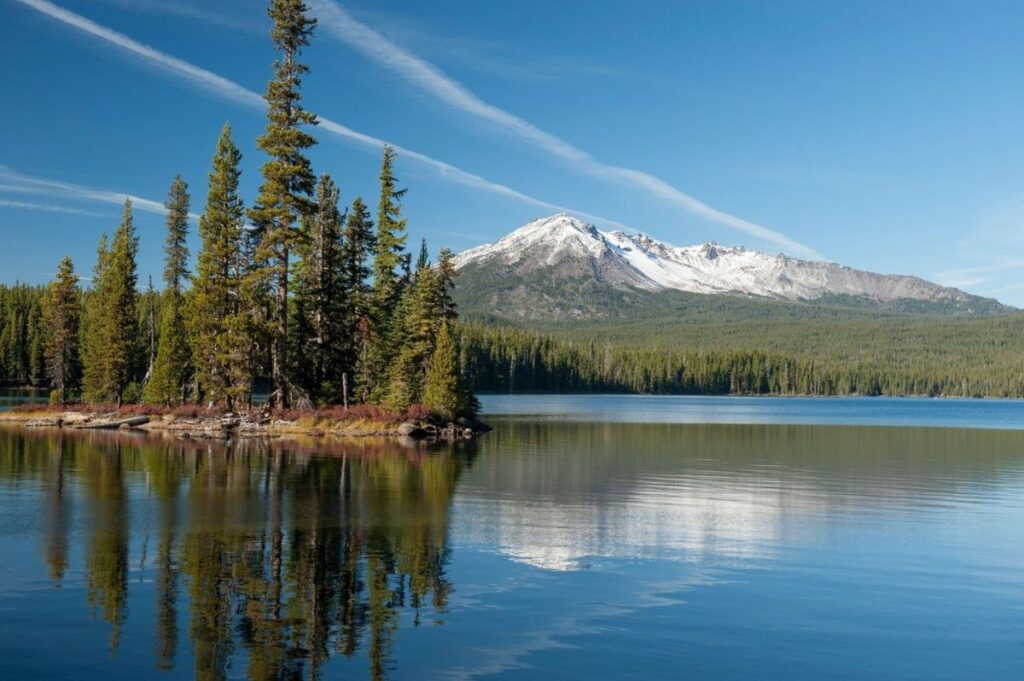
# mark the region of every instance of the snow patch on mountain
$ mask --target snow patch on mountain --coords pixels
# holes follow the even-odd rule
[[[652,291],[675,290],[708,294],[727,293],[793,300],[813,300],[832,295],[860,297],[878,301],[913,300],[967,304],[974,297],[956,289],[941,286],[915,277],[872,273],[829,262],[803,260],[783,255],[773,255],[738,247],[725,247],[712,242],[693,246],[677,247],[641,234],[631,235],[620,231],[603,232],[565,212],[528,223],[494,243],[473,248],[456,256],[455,264],[458,269],[491,263],[504,265],[520,275],[544,268],[560,268],[568,275],[585,273],[619,288],[630,287]]]

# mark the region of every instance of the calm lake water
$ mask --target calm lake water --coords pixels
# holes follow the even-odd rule
[[[995,401],[528,396],[483,398],[494,432],[464,445],[410,448],[386,441],[337,444],[185,442],[112,433],[0,431],[0,678],[157,679],[199,678],[580,679],[1015,679],[1024,674],[1024,429],[1024,403]]]

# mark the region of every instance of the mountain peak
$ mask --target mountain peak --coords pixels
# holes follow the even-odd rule
[[[872,273],[829,262],[817,262],[722,245],[712,241],[693,246],[677,247],[642,234],[630,234],[620,231],[604,232],[564,211],[526,224],[493,243],[473,248],[455,257],[457,269],[496,266],[504,270],[492,276],[503,278],[540,274],[548,287],[602,284],[623,290],[659,291],[674,290],[705,294],[733,294],[795,301],[836,300],[858,305],[894,304],[907,309],[937,309],[965,312],[1006,310],[994,300],[985,299],[914,277]]]

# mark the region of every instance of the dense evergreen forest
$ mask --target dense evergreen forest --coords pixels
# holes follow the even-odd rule
[[[785,329],[740,324],[742,341],[733,338],[734,328],[727,324],[696,329],[692,338],[679,328],[674,347],[666,340],[612,341],[589,335],[585,327],[571,337],[500,326],[468,324],[462,326],[462,362],[475,390],[482,392],[625,392],[665,394],[898,395],[1024,397],[1024,319],[1016,316],[985,319],[955,320],[938,318],[857,320],[849,323],[817,321],[807,328]]]
[[[279,56],[266,90],[267,124],[256,145],[266,156],[258,196],[248,207],[239,192],[242,154],[225,124],[214,151],[205,206],[197,224],[201,245],[193,268],[187,243],[191,204],[188,184],[179,175],[171,183],[166,204],[167,230],[162,291],[139,290],[136,260],[139,244],[130,200],[126,200],[121,222],[111,237],[101,235],[88,290],[82,291],[70,257],[61,261],[55,280],[45,288],[16,285],[0,289],[0,382],[52,386],[52,401],[79,399],[92,403],[144,402],[171,405],[182,402],[219,403],[230,409],[251,402],[254,391],[265,390],[272,407],[299,407],[356,402],[373,403],[400,413],[419,403],[436,416],[449,419],[473,413],[476,402],[459,375],[457,339],[450,329],[457,316],[452,296],[455,274],[450,251],[443,250],[433,264],[424,242],[415,261],[406,246],[407,230],[400,203],[405,192],[394,173],[395,151],[384,146],[376,218],[359,196],[346,208],[339,207],[340,191],[328,174],[315,175],[306,151],[315,144],[316,115],[303,108],[300,84],[310,68],[298,60],[316,25],[302,0],[270,0],[271,38]]]

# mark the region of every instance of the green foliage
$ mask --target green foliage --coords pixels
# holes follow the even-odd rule
[[[136,260],[138,241],[135,231],[130,200],[126,200],[122,221],[108,247],[105,236],[101,238],[94,275],[94,291],[88,307],[85,344],[86,358],[84,389],[84,399],[95,402],[123,402],[125,389],[132,378],[135,357],[138,346],[137,285]]]
[[[372,331],[371,306],[371,290],[368,282],[371,274],[369,263],[375,248],[376,240],[368,209],[358,195],[353,202],[345,223],[342,246],[342,286],[346,294],[343,315],[346,332],[339,341],[343,344],[343,374],[354,379],[352,395],[360,395],[365,400],[372,385],[371,378],[365,370],[369,367],[370,337]]]
[[[435,348],[430,357],[426,373],[423,404],[433,412],[446,419],[451,419],[467,414],[466,394],[461,382],[458,362],[458,351],[447,321],[443,321],[437,335]]]
[[[393,360],[397,357],[404,342],[405,328],[400,308],[408,306],[409,301],[402,298],[408,279],[402,275],[402,265],[409,261],[405,252],[407,220],[401,217],[401,200],[407,190],[396,188],[397,180],[392,170],[396,155],[394,148],[385,145],[380,176],[380,193],[373,265],[373,285],[369,315],[368,346],[360,373],[360,390],[367,395],[379,395],[391,390],[389,385],[394,377]],[[404,400],[396,398],[396,403]]]
[[[421,254],[418,268],[409,286],[405,287],[388,338],[388,344],[395,354],[388,366],[387,378],[383,403],[391,409],[402,410],[423,398],[429,366],[436,352],[437,344],[443,328],[457,316],[449,294],[455,273],[451,263],[450,253],[442,253],[442,262],[436,267],[431,267],[426,256]],[[460,389],[451,398],[461,403],[463,397]],[[434,398],[439,398],[438,388],[435,384]]]
[[[505,392],[616,392],[702,394],[920,395],[1024,397],[1024,315],[980,319],[916,318],[815,322],[804,325],[764,324],[721,326],[691,334],[676,326],[673,345],[653,331],[643,341],[613,342],[588,335],[584,324],[572,339],[505,327],[470,325],[462,327],[463,375],[471,377],[474,390]]]
[[[79,350],[80,310],[81,303],[77,277],[70,257],[65,257],[60,263],[56,278],[49,286],[43,302],[43,324],[46,338],[45,353],[47,373],[57,402],[67,402],[79,388],[81,365]]]
[[[105,310],[104,299],[100,293],[102,289],[110,258],[110,248],[107,235],[103,232],[100,236],[92,276],[92,293],[85,298],[84,310],[81,328],[81,340],[83,363],[83,398],[88,402],[98,402],[104,400],[104,339],[103,330]]]
[[[342,248],[342,231],[338,189],[326,173],[321,178],[316,190],[317,208],[316,214],[305,221],[303,238],[299,245],[300,260],[296,264],[295,271],[292,333],[293,381],[316,403],[339,401],[343,374],[346,368],[345,353],[351,344],[344,339],[347,334],[345,309],[347,296]]]
[[[393,167],[397,154],[392,147],[385,145],[383,155],[380,176],[380,193],[377,220],[377,233],[373,267],[375,316],[380,324],[386,324],[397,303],[401,285],[399,269],[403,261],[407,235],[406,230],[407,220],[401,216],[401,201],[407,190],[396,188],[398,180],[395,176]]]
[[[246,266],[242,249],[244,206],[238,192],[241,154],[232,140],[230,125],[225,125],[218,140],[209,179],[206,208],[198,223],[201,241],[188,316],[188,327],[199,392],[205,400],[216,402],[224,400],[229,406],[249,393],[251,378],[251,346],[247,299],[244,279]]]
[[[188,274],[188,261],[189,253],[186,242],[187,238],[190,201],[185,181],[178,175],[171,186],[167,203],[167,226],[168,232],[165,244],[164,301],[158,346],[152,372],[145,386],[143,400],[150,403],[172,404],[186,399],[191,357],[186,329],[184,293],[182,285]]]
[[[44,334],[42,319],[42,304],[48,289],[42,287],[16,284],[9,287],[0,286],[0,384],[17,385],[33,385],[45,378],[45,360],[43,356]]]
[[[273,21],[272,40],[281,57],[274,65],[274,78],[268,83],[265,98],[268,104],[266,132],[258,138],[258,147],[271,157],[262,167],[263,184],[250,215],[257,229],[258,239],[254,252],[258,273],[264,280],[264,286],[273,297],[271,336],[272,378],[275,389],[272,400],[285,406],[289,400],[288,380],[289,262],[290,251],[300,237],[299,223],[302,218],[313,214],[316,207],[310,197],[315,185],[315,177],[305,153],[317,140],[302,127],[317,124],[316,116],[302,108],[300,88],[302,76],[310,69],[296,60],[302,48],[308,45],[316,20],[307,17],[308,9],[301,0],[272,0],[268,12]]]
[[[126,200],[123,219],[112,241],[109,269],[105,276],[106,294],[105,336],[107,343],[106,395],[115,399],[119,405],[122,400],[122,393],[131,380],[132,361],[137,341],[137,323],[136,306],[138,301],[136,259],[139,241],[135,231],[130,200]]]

